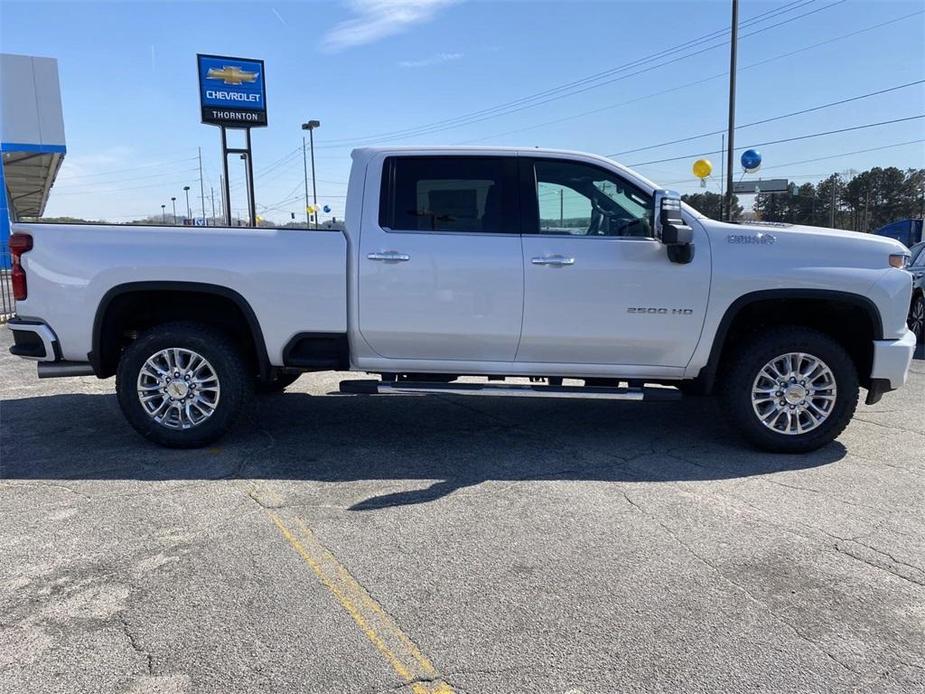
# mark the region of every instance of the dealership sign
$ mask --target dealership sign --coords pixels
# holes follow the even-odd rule
[[[733,183],[733,192],[737,194],[783,193],[789,192],[789,183],[788,179],[770,179],[760,180],[752,181],[739,181]]]
[[[202,122],[232,128],[245,128],[267,126],[267,119],[264,62],[259,60],[197,54],[201,118]]]

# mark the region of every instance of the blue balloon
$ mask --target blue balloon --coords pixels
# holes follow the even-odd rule
[[[331,208],[329,205],[325,205],[322,210],[326,213],[330,213],[331,212]]]
[[[752,149],[748,149],[741,154],[741,162],[743,169],[747,172],[755,171],[761,167],[762,157],[759,151]]]

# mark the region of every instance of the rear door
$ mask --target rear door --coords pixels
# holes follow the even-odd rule
[[[393,156],[383,159],[380,178],[367,172],[367,185],[380,185],[378,220],[365,210],[357,262],[359,331],[372,350],[382,357],[411,360],[513,361],[519,340],[523,303],[523,262],[519,231],[516,157],[447,155],[431,156]]]
[[[525,302],[522,335],[516,361],[679,367],[687,365],[698,342],[706,308],[710,278],[709,246],[702,235],[691,264],[670,263],[664,246],[652,236],[653,197],[616,172],[592,163],[559,158],[525,159],[521,160],[523,185]]]

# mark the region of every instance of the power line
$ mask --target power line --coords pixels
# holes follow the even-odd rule
[[[728,76],[728,70],[705,78],[696,80],[621,102],[546,121],[530,126],[509,130],[484,137],[460,141],[454,144],[469,144],[493,139],[499,137],[541,128],[628,105],[674,92],[690,87],[700,85],[724,77]],[[738,72],[781,60],[803,52],[849,38],[899,22],[921,14],[925,11],[919,11],[883,22],[869,26],[794,50],[790,51],[746,65],[738,67]]]
[[[325,147],[333,147],[369,140],[385,141],[445,130],[468,125],[537,106],[593,89],[674,63],[692,56],[727,45],[728,41],[724,40],[716,44],[628,74],[601,81],[601,78],[655,61],[682,50],[715,38],[714,33],[656,53],[641,59],[615,67],[603,72],[510,102],[464,115],[406,129],[373,135],[330,141]],[[744,38],[758,34],[840,4],[847,0],[837,0],[824,6],[743,35],[739,38]],[[779,12],[779,8],[746,21],[756,21],[765,15]],[[558,95],[545,96],[552,91],[561,91]],[[804,3],[792,9],[799,9],[809,3]],[[595,81],[592,85],[585,84],[590,80]]]
[[[735,151],[743,150],[752,147],[758,147],[803,140],[829,135],[903,122],[925,118],[925,114],[912,116],[838,129],[781,139],[764,142],[754,143],[746,147],[736,147]],[[629,166],[638,167],[690,158],[712,154],[721,154],[722,149],[709,152],[701,152],[674,157],[631,164]]]
[[[738,126],[736,126],[735,131],[746,128],[813,112],[840,105],[918,85],[925,83],[925,79],[923,79],[892,87],[871,92],[861,95],[843,99],[789,113],[767,118]],[[623,155],[690,141],[724,133],[725,129],[687,137],[623,151],[607,155],[609,157],[615,157]]]
[[[925,143],[925,138],[920,138],[876,147],[857,150],[818,157],[814,158],[762,167],[762,171],[778,169],[810,163],[867,153],[916,144]],[[674,185],[691,182],[693,180],[689,177],[683,179],[671,181],[666,181],[661,185]],[[831,172],[815,175],[826,176],[831,175]],[[812,174],[802,174],[798,176],[809,176]],[[799,177],[795,175],[792,177]]]
[[[190,179],[183,179],[178,181],[148,184],[112,189],[103,189],[93,188],[77,190],[68,190],[55,192],[55,196],[72,195],[105,194],[127,191],[157,188],[165,190],[172,187],[188,184]]]
[[[98,181],[92,182],[78,181],[72,185],[70,178],[66,178],[56,181],[55,186],[71,187],[73,185],[91,190],[95,189],[96,186],[105,185],[115,183],[120,184],[126,182],[141,180],[147,180],[196,171],[198,169],[194,169],[173,170],[165,171],[160,173],[128,178],[120,178],[110,181]]]
[[[378,141],[386,141],[428,134],[479,123],[501,116],[507,115],[546,104],[569,96],[573,96],[658,69],[680,61],[727,45],[728,41],[721,42],[641,69],[561,94],[496,113],[477,118],[472,118],[449,125],[428,127],[418,131],[390,137],[378,138]],[[847,0],[839,0],[829,5],[767,27],[742,35],[739,39],[748,37],[815,13],[841,3]]]
[[[167,161],[157,162],[120,169],[110,170],[88,174],[79,174],[67,175],[67,179],[74,179],[93,178],[131,171],[159,166],[168,166],[194,160],[198,157],[192,157]],[[65,163],[70,164],[70,162]]]
[[[925,142],[925,137],[918,139],[877,147],[858,150],[832,155],[799,161],[773,165],[769,167],[764,167],[764,170],[769,170],[809,163],[846,156],[854,155],[914,144]]]

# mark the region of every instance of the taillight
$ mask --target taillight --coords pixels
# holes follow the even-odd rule
[[[33,245],[33,241],[32,237],[26,234],[16,233],[10,236],[8,243],[12,258],[11,277],[11,282],[14,298],[18,301],[24,301],[27,297],[27,289],[26,274],[21,262],[21,258],[22,254],[32,249]]]

